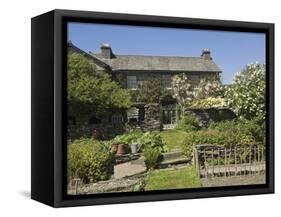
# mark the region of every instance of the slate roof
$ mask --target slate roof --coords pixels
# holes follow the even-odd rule
[[[187,57],[165,56],[154,56],[132,55],[118,55],[114,54],[115,58],[110,59],[106,59],[102,58],[100,54],[96,54],[90,53],[94,57],[104,62],[111,67],[113,71],[120,70],[143,70],[156,71],[154,70],[161,71],[190,71],[194,72],[198,71],[203,72],[221,72],[220,68],[216,64],[213,60],[204,59],[203,57]]]
[[[150,71],[164,71],[195,72],[221,72],[221,70],[212,59],[206,59],[203,57],[190,57],[168,56],[156,56],[134,55],[116,55],[115,53],[113,58],[109,59],[102,58],[101,54],[92,53],[92,52],[87,53],[77,47],[70,42],[69,41],[69,45],[73,49],[79,52],[88,57],[92,57],[94,62],[103,67],[112,71],[131,71],[135,70]]]

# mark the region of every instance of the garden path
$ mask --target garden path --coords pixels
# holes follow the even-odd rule
[[[133,176],[139,174],[146,172],[146,167],[143,156],[142,158],[141,156],[139,159],[132,161],[120,164],[115,165],[114,168],[114,179],[121,179],[121,178]]]

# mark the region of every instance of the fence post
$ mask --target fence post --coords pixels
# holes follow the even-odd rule
[[[246,157],[247,151],[246,153],[247,150],[245,146],[243,150],[245,151],[243,153],[244,157],[244,161],[243,159],[244,165],[244,175],[247,175],[247,160],[246,162],[247,155]]]
[[[236,154],[237,149],[236,151],[237,147],[235,144],[234,151],[234,155],[235,161],[234,159],[235,165],[235,177],[237,174],[237,158],[236,160],[237,156],[237,152]]]
[[[251,162],[252,154],[252,145],[250,145],[250,149],[249,158],[249,166],[250,174],[252,174],[253,173],[252,168]]]
[[[205,169],[206,177],[208,177],[208,170],[206,164],[207,166],[206,152],[205,148],[204,150],[204,165]]]
[[[200,178],[200,169],[198,157],[198,151],[194,143],[193,146],[193,153],[194,165],[196,169],[198,175]]]
[[[74,186],[75,188],[75,195],[79,194],[78,193],[78,188],[80,180],[79,178],[77,178],[73,179],[73,180],[75,184]]]
[[[227,155],[226,146],[224,149],[224,158],[225,156],[224,163],[225,170],[224,173],[226,177],[227,171]]]
[[[258,144],[258,173],[259,175],[261,170],[261,166],[260,153],[260,149]]]
[[[228,163],[228,176],[231,176],[230,164],[231,158],[232,149],[231,146],[229,150]]]
[[[212,177],[214,177],[214,147],[212,147]]]
[[[254,147],[254,164],[255,172],[257,170],[256,159],[257,155],[256,150],[257,152],[256,147],[255,145]]]

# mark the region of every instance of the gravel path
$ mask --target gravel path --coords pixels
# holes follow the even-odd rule
[[[265,184],[265,176],[264,174],[262,175],[252,175],[240,176],[222,177],[207,178],[203,178],[201,179],[201,183],[202,187],[207,187],[226,186],[244,185],[259,184]]]

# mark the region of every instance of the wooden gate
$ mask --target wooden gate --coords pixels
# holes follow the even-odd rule
[[[161,106],[161,119],[163,126],[164,129],[173,129],[175,126],[176,122],[180,116],[181,115],[181,111],[180,107],[175,104],[171,104],[173,105],[169,105]]]
[[[197,145],[193,147],[194,163],[198,174],[201,178],[205,178],[217,176],[231,176],[244,175],[257,174],[265,172],[265,150],[264,146],[256,145],[237,145],[226,147],[227,146],[207,145]]]

